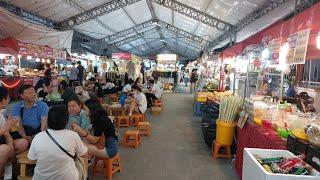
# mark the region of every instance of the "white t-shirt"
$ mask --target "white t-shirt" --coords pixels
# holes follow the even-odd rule
[[[142,93],[138,93],[140,94],[135,94],[134,97],[138,102],[139,106],[138,106],[140,111],[142,112],[140,113],[145,113],[147,109],[147,103],[146,96]]]
[[[44,131],[37,134],[34,138],[31,144],[28,155],[29,159],[37,161],[36,166],[34,170],[33,180],[41,180],[45,179],[49,180],[57,180],[55,179],[64,180],[77,180],[79,176],[79,173],[75,165],[74,160],[70,157],[57,146],[50,138],[45,131]],[[75,132],[66,129],[62,130],[54,130],[48,129],[49,132],[54,139],[67,151],[74,156],[75,154],[79,157],[84,155],[87,151],[87,147],[83,143],[79,135]]]
[[[123,87],[122,92],[128,93],[127,92],[131,91],[131,85],[129,84],[127,84]]]
[[[152,88],[152,92],[153,91],[155,96],[159,99],[161,98],[162,93],[161,86],[160,88],[159,84],[154,84]]]
[[[109,82],[107,82],[105,86],[102,88],[105,89],[110,90],[111,89],[116,86],[114,85],[116,84]]]
[[[2,113],[2,109],[0,112],[0,128],[3,128],[6,122],[6,120]]]

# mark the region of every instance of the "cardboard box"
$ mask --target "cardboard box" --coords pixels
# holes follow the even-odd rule
[[[254,155],[257,155],[263,158],[284,157],[294,157],[296,156],[292,153],[286,150],[279,150],[265,149],[249,148],[245,148],[244,150],[242,180],[320,180],[320,174],[317,170],[313,170],[312,174],[316,176],[288,175],[290,174],[276,174],[270,173],[266,171],[265,170],[255,158]]]

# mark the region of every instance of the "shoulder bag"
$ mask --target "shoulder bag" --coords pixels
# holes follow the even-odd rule
[[[87,172],[84,159],[85,158],[77,157],[77,155],[73,156],[69,153],[59,144],[58,143],[51,135],[48,131],[47,129],[46,132],[52,141],[65,153],[75,161],[76,168],[78,169],[79,173],[79,180],[86,180],[87,178]]]

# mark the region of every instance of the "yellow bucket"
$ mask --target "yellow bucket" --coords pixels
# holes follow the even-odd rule
[[[218,120],[216,121],[217,127],[216,138],[216,142],[222,145],[231,145],[233,141],[234,129],[237,123],[228,123]]]

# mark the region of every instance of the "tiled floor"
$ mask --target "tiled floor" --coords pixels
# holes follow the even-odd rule
[[[171,180],[207,180],[211,179],[218,180],[231,180],[238,179],[235,172],[234,166],[230,161],[224,160],[213,160],[209,148],[204,144],[200,123],[201,119],[193,117],[193,96],[182,92],[187,92],[187,88],[182,88],[179,93],[165,94],[163,98],[164,104],[164,111],[159,115],[151,115],[148,113],[147,117],[152,126],[152,136],[143,138],[142,144],[136,149],[129,148],[122,146],[120,148],[120,153],[123,170],[121,173],[114,174],[113,179],[116,180],[158,180],[162,179]],[[102,175],[89,179],[104,179]],[[121,129],[122,134],[127,129]]]

